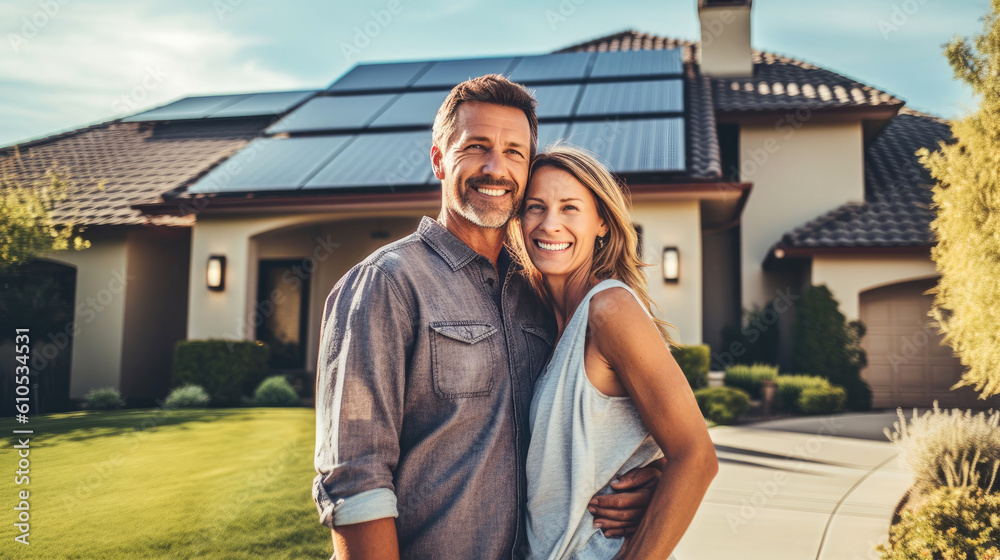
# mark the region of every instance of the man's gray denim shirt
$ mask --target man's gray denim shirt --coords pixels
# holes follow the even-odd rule
[[[395,516],[402,558],[469,559],[520,558],[524,551],[525,460],[529,441],[528,415],[534,383],[549,356],[555,332],[555,322],[504,249],[499,266],[503,279],[489,260],[462,242],[437,221],[424,217],[415,233],[384,247],[350,270],[336,285],[326,300],[319,353],[316,399],[317,435],[313,492],[323,525],[331,527]]]

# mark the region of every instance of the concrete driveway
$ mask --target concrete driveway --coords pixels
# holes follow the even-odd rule
[[[718,426],[710,430],[720,462],[720,470],[696,516],[676,551],[679,560],[725,559],[756,560],[875,560],[874,545],[886,541],[893,509],[912,482],[912,477],[881,430],[898,419],[894,411],[817,417],[785,419],[735,427]]]

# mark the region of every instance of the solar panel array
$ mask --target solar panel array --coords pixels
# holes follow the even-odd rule
[[[201,96],[184,98],[161,107],[139,113],[122,119],[125,122],[136,122],[178,120],[187,120],[211,118],[262,116],[281,115],[317,93],[312,91],[294,91],[290,92],[256,93],[248,94]]]
[[[454,85],[473,76],[499,72],[528,87],[538,101],[539,149],[561,140],[588,149],[602,157],[617,173],[682,173],[685,169],[685,107],[681,52],[674,50],[587,53],[565,53],[520,57],[504,57],[359,65],[267,129],[265,134],[227,162],[206,175],[188,190],[193,193],[229,193],[300,190],[384,189],[431,185],[436,182],[430,167],[431,127],[437,110]],[[239,111],[241,106],[255,106],[252,98],[188,98],[187,105],[163,107],[154,111],[210,115]]]

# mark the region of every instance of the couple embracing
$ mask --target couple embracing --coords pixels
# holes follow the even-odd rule
[[[537,154],[536,101],[525,88],[495,74],[469,80],[455,87],[439,109],[433,127],[431,165],[442,186],[442,209],[437,219],[423,218],[416,232],[373,253],[339,280],[325,303],[318,367],[316,470],[313,492],[322,523],[332,529],[335,558],[552,559],[668,558],[686,530],[719,467],[713,446],[688,384],[669,351],[668,325],[653,315],[625,191],[608,171],[587,152],[562,146]]]

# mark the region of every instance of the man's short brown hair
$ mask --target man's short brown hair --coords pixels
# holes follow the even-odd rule
[[[492,74],[470,79],[455,86],[440,107],[435,118],[432,131],[432,143],[443,151],[451,140],[455,130],[455,122],[459,106],[464,102],[473,101],[520,109],[524,112],[528,120],[531,135],[530,148],[530,157],[533,158],[537,149],[538,121],[535,111],[537,102],[523,85],[512,82],[500,74]]]

